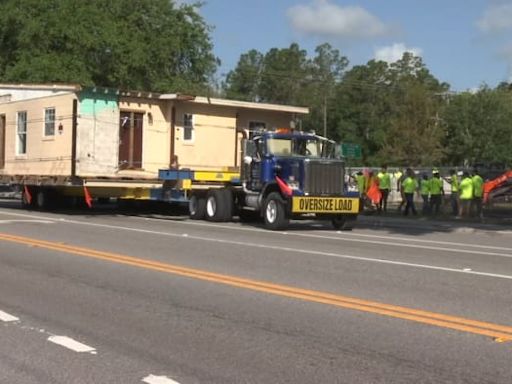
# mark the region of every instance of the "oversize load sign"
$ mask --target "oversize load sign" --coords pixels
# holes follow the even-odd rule
[[[292,212],[297,213],[359,213],[359,198],[346,198],[324,197],[292,197]]]

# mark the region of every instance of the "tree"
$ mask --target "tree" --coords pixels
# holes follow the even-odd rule
[[[420,57],[415,56],[409,52],[405,52],[401,59],[390,65],[389,77],[392,85],[391,91],[396,109],[390,121],[390,128],[386,135],[383,146],[379,153],[379,157],[394,163],[413,166],[439,164],[443,158],[443,148],[442,141],[444,132],[439,122],[439,114],[441,106],[441,97],[449,88],[448,84],[439,82],[428,70]]]
[[[333,137],[340,141],[359,144],[362,149],[364,163],[376,163],[376,154],[382,146],[386,133],[389,129],[391,112],[395,106],[390,98],[389,66],[386,62],[371,60],[365,65],[355,66],[345,73],[342,81],[336,89],[336,99],[335,109],[332,114],[334,128]]]
[[[295,42],[288,48],[281,49],[275,48],[270,49],[265,55],[263,62],[263,67],[261,73],[261,80],[259,88],[259,93],[261,101],[272,103],[285,104],[300,104],[300,97],[301,91],[307,78],[306,72],[308,60],[306,51],[301,49]]]
[[[216,68],[217,60],[212,53],[212,45],[209,35],[209,28],[199,14],[195,5],[177,5],[172,0],[93,0],[81,2],[62,0],[5,0],[0,3],[0,45],[2,52],[0,59],[0,81],[25,82],[70,82],[83,84],[160,91],[176,90],[184,92],[205,89]]]
[[[255,102],[260,100],[259,89],[261,82],[261,74],[263,67],[264,56],[258,50],[252,50],[247,53],[241,55],[236,68],[227,74],[226,81],[223,85],[227,98],[238,100],[251,101]]]
[[[311,112],[304,120],[304,129],[320,131],[320,126],[323,134],[328,136],[333,133],[330,122],[331,120],[330,115],[334,108],[335,100],[335,92],[336,88],[339,83],[348,64],[348,59],[340,54],[338,50],[334,49],[327,43],[316,47],[315,51],[316,55],[313,59],[309,61],[307,71],[308,80],[305,84],[304,88],[301,92],[302,100],[302,104],[309,106]]]
[[[235,69],[228,73],[223,88],[226,97],[250,101],[258,101],[283,104],[289,104],[309,106],[311,113],[302,120],[302,128],[322,131],[322,122],[328,115],[326,108],[334,105],[334,91],[342,76],[343,72],[348,64],[348,60],[328,44],[319,45],[315,50],[316,56],[310,58],[305,50],[301,49],[297,44],[293,44],[287,49],[272,48],[265,54],[252,50],[242,55]]]
[[[455,165],[467,166],[478,164],[495,164],[512,165],[512,160],[510,128],[512,124],[512,93],[504,87],[498,87],[494,90],[487,87],[483,87],[474,94],[467,92],[452,97],[442,117],[446,132],[445,144],[447,151],[446,162]]]

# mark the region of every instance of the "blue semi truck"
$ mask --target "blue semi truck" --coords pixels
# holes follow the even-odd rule
[[[159,171],[159,177],[163,182],[162,200],[171,201],[188,201],[190,218],[197,220],[204,219],[215,222],[223,222],[232,220],[233,216],[239,216],[241,220],[262,220],[267,228],[273,230],[285,230],[292,219],[313,218],[330,221],[335,229],[352,229],[361,207],[359,194],[347,190],[345,179],[345,161],[336,155],[336,146],[334,142],[318,135],[289,129],[279,129],[272,131],[244,132],[241,143],[242,155],[242,165],[239,171],[222,170],[218,171],[201,171],[182,169],[164,169]]]

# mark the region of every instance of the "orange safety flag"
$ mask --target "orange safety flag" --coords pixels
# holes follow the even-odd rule
[[[84,193],[85,201],[88,207],[91,208],[92,208],[92,202],[93,200],[86,186],[84,184],[83,189],[84,187]]]
[[[28,204],[31,204],[32,200],[32,197],[28,188],[25,184],[24,186],[24,190],[25,200]]]
[[[382,195],[379,189],[378,181],[377,183],[374,178],[370,178],[370,185],[367,192],[367,195],[370,199],[372,203],[377,204],[380,202]]]
[[[280,178],[277,176],[275,176],[276,181],[282,193],[286,196],[292,196],[292,188],[287,184]]]

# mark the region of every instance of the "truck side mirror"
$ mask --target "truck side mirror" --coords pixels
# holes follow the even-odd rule
[[[243,141],[242,139],[242,152],[245,163],[245,158],[248,157],[252,158],[256,156],[257,154],[257,150],[255,142],[251,140],[244,139]]]

